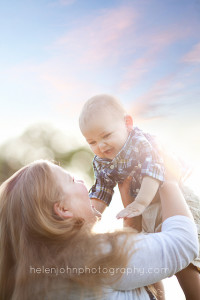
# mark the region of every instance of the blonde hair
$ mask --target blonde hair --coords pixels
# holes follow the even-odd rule
[[[88,288],[100,292],[103,281],[109,283],[111,279],[109,273],[96,272],[96,274],[83,272],[83,274],[71,273],[65,273],[58,276],[54,274],[39,273],[30,274],[30,267],[34,267],[55,268],[59,269],[67,266],[71,268],[78,268],[86,266],[91,269],[101,267],[101,271],[104,268],[117,268],[126,267],[129,257],[126,246],[120,247],[118,237],[122,235],[125,243],[128,237],[128,233],[120,232],[101,234],[92,234],[91,225],[81,218],[71,218],[63,220],[54,214],[53,204],[60,201],[63,192],[57,183],[53,175],[50,162],[41,160],[28,165],[21,169],[1,185],[0,190],[0,291],[0,300],[13,299],[11,300],[41,299],[49,289],[58,288],[62,283],[68,287],[78,285],[79,290]],[[114,282],[120,277],[120,273],[113,277]],[[64,297],[65,300],[70,296],[70,292]]]
[[[117,118],[124,118],[126,112],[122,105],[121,104],[118,99],[110,95],[105,94],[101,94],[93,97],[86,101],[86,102],[83,107],[79,117],[79,126],[81,130],[91,119],[95,119],[96,116],[103,113],[108,112],[112,115]]]

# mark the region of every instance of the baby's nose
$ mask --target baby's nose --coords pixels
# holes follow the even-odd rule
[[[105,150],[106,144],[104,142],[100,142],[99,144],[99,148],[101,152],[102,151]]]

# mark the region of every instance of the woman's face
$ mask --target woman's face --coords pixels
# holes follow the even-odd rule
[[[61,188],[63,192],[63,197],[61,201],[58,205],[60,210],[63,211],[63,216],[65,212],[67,217],[81,217],[87,220],[94,221],[96,220],[95,216],[101,217],[101,214],[92,208],[88,193],[88,191],[83,181],[76,179],[67,172],[62,168],[56,165],[52,165],[52,171],[58,184]]]

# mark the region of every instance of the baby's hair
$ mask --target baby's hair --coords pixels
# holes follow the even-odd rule
[[[92,119],[96,116],[102,113],[107,112],[108,112],[118,118],[124,118],[126,112],[125,110],[119,101],[114,97],[110,95],[105,94],[101,94],[99,95],[93,96],[93,97],[88,100],[87,100],[82,109],[79,119],[79,124],[80,128],[81,128],[87,124],[89,119],[90,120]]]

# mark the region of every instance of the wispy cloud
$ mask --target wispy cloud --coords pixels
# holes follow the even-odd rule
[[[143,93],[140,97],[135,98],[130,105],[130,111],[139,119],[149,119],[162,117],[167,116],[173,114],[179,114],[180,111],[185,112],[191,110],[195,110],[194,111],[199,109],[199,100],[200,90],[198,85],[197,88],[193,86],[195,82],[194,78],[190,76],[195,76],[193,75],[199,76],[199,74],[188,72],[184,72],[184,67],[181,67],[174,72],[156,81],[147,92]],[[192,84],[193,88],[190,88]]]
[[[187,63],[195,63],[193,64],[198,63],[196,64],[200,63],[200,42],[194,46],[191,51],[186,54],[183,58],[183,61]]]
[[[168,26],[167,29],[163,30],[158,29],[153,32],[149,37],[147,35],[147,40],[149,45],[156,48],[162,49],[172,44],[188,37],[189,37],[192,31],[192,26],[185,26],[188,25],[183,22],[179,22],[175,27],[171,25]],[[187,29],[183,30],[183,27],[185,28]]]
[[[79,25],[79,28],[73,30],[67,33],[56,41],[55,46],[61,51],[66,53],[71,56],[76,56],[76,58],[80,63],[85,64],[89,63],[92,64],[96,63],[100,63],[105,60],[113,60],[118,59],[123,52],[124,48],[124,44],[123,42],[128,40],[130,32],[134,31],[134,24],[136,20],[136,13],[133,8],[126,6],[105,10],[103,10],[97,13],[94,17],[90,16]]]
[[[25,84],[28,88],[28,94],[34,97],[35,91],[35,86],[37,86],[37,94],[39,89],[44,96],[45,94],[46,101],[49,103],[47,108],[51,110],[61,114],[66,114],[66,116],[71,117],[75,116],[79,113],[84,101],[85,101],[98,91],[100,93],[102,88],[97,84],[93,83],[87,78],[82,77],[73,70],[73,66],[68,67],[61,61],[56,59],[52,59],[43,63],[37,64],[30,63],[26,63],[14,66],[8,69],[3,72],[5,78],[9,78],[10,82],[14,85],[22,86]]]
[[[59,4],[64,6],[69,5],[70,5],[76,2],[76,0],[59,0],[58,2]]]
[[[61,110],[64,106],[68,107],[70,102],[77,103],[88,98],[93,94],[104,91],[108,92],[108,86],[111,86],[110,91],[115,90],[121,93],[140,85],[145,76],[151,78],[154,71],[154,67],[162,63],[163,58],[162,56],[169,47],[179,41],[187,38],[191,32],[191,27],[185,26],[186,30],[184,30],[181,22],[175,27],[171,25],[167,25],[161,29],[154,26],[138,35],[138,30],[143,19],[144,15],[138,12],[134,7],[125,5],[108,9],[96,10],[94,15],[88,15],[77,21],[73,24],[73,28],[68,30],[63,36],[57,38],[48,48],[49,58],[42,62],[16,66],[8,72],[22,82],[27,78],[37,80],[44,91],[50,98],[55,100],[55,106]],[[173,70],[169,72],[174,75],[158,75],[150,89],[134,101],[134,112],[141,116],[147,116],[151,110],[152,115],[156,116],[158,108],[165,105],[165,100],[170,98],[172,94],[179,93],[179,88],[172,88],[175,84],[172,80],[177,80]],[[104,75],[108,72],[113,77],[113,81],[109,79],[106,86]],[[61,5],[72,4],[73,0],[55,2]],[[197,58],[197,51],[195,47],[193,56]],[[119,68],[119,76],[114,72]],[[176,81],[176,85],[182,83]]]
[[[135,50],[141,49],[137,52],[137,56],[133,62],[126,67],[124,74],[119,85],[119,89],[123,91],[124,90],[128,90],[139,84],[146,74],[150,75],[154,66],[160,63],[160,59],[165,52],[169,47],[183,39],[187,39],[191,32],[191,28],[187,28],[184,32],[182,29],[182,24],[179,24],[179,26],[175,28],[171,26],[165,30],[155,30],[158,32],[153,32],[145,34],[141,37],[137,37],[135,40]]]
[[[59,1],[50,2],[48,5],[52,7],[59,6],[68,6],[73,4],[78,0],[57,0]]]
[[[151,118],[156,116],[156,111],[158,107],[162,106],[163,97],[164,98],[165,98],[167,94],[168,87],[169,87],[172,81],[173,76],[169,76],[158,81],[149,89],[149,91],[144,94],[136,99],[135,98],[134,104],[131,105],[131,110],[134,115],[138,117],[148,117],[149,114]]]
[[[142,78],[149,70],[152,63],[152,62],[149,55],[144,55],[144,56],[137,59],[130,65],[126,68],[125,74],[124,74],[119,86],[119,89],[123,91],[124,90],[128,90],[131,88],[132,88],[137,85]]]

